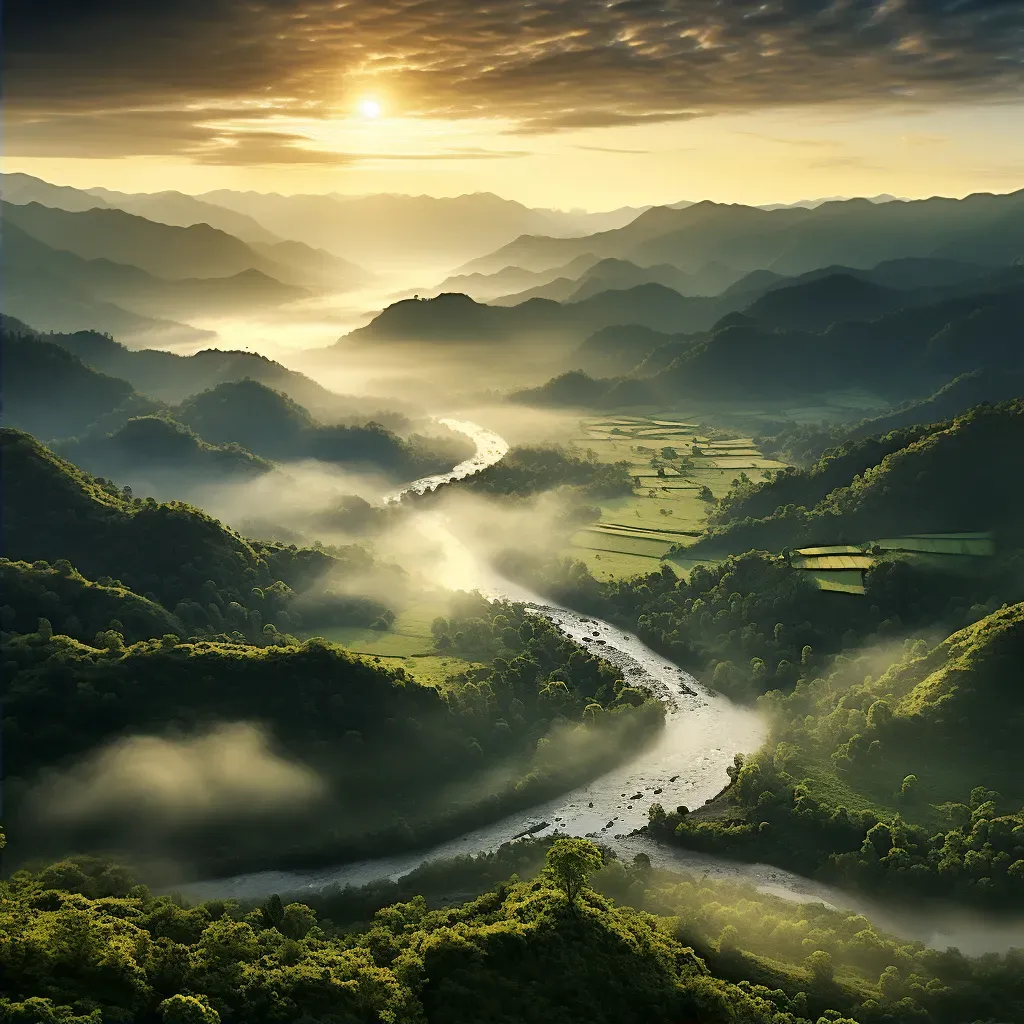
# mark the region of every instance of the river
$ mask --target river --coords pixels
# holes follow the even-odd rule
[[[766,725],[755,711],[734,704],[644,645],[636,636],[603,621],[555,605],[505,579],[471,553],[458,537],[457,527],[437,511],[418,512],[418,524],[458,567],[460,584],[494,598],[523,601],[568,635],[622,669],[627,680],[652,690],[666,705],[666,724],[658,739],[630,760],[584,786],[423,851],[306,871],[268,871],[194,883],[184,888],[188,895],[200,899],[231,896],[254,899],[274,892],[294,894],[336,885],[361,885],[380,879],[401,877],[428,860],[489,851],[542,823],[549,823],[535,834],[548,835],[556,831],[596,838],[626,858],[645,852],[655,865],[752,885],[762,892],[798,902],[816,902],[866,915],[880,929],[939,948],[954,945],[966,953],[998,952],[1024,945],[1024,918],[1001,922],[962,908],[893,908],[769,865],[734,861],[666,846],[630,833],[646,823],[649,804],[658,801],[670,809],[682,804],[694,809],[719,793],[729,780],[726,771],[736,753],[754,751],[765,739]],[[468,435],[477,445],[477,454],[446,473],[421,479],[383,497],[389,503],[410,492],[422,493],[448,481],[465,478],[497,462],[509,449],[502,437],[468,421],[449,419],[439,421]]]

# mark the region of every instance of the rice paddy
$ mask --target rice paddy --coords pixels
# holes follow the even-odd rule
[[[699,496],[706,486],[716,498],[726,493],[739,472],[757,473],[784,465],[764,458],[750,437],[710,437],[698,423],[665,417],[624,416],[583,420],[573,443],[594,450],[603,462],[628,461],[634,482],[633,494],[601,501],[601,520],[574,534],[567,554],[584,561],[597,578],[621,577],[656,571],[666,564],[682,575],[691,567],[680,555],[667,562],[662,559],[672,546],[691,543],[704,529],[709,504]]]
[[[858,544],[815,546],[798,549],[790,555],[793,568],[805,570],[814,578],[822,590],[864,595],[864,573],[882,557],[896,554],[919,561],[945,567],[953,564],[951,560],[992,557],[995,553],[994,539],[990,533],[965,533],[961,534],[924,534],[868,541]]]

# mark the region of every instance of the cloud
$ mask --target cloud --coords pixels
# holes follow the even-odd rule
[[[637,149],[597,146],[591,145],[578,145],[573,148],[585,151],[619,154],[650,155],[653,151],[644,149]]]
[[[386,94],[389,109],[407,116],[444,119],[488,118],[521,134],[675,121],[722,111],[835,102],[925,105],[933,103],[1024,98],[1024,6],[1017,0],[730,0],[537,0],[531,4],[502,0],[487,5],[452,0],[182,0],[170,5],[163,0],[9,0],[5,10],[5,79],[9,154],[60,148],[64,131],[74,152],[90,152],[88,132],[69,130],[68,118],[80,118],[98,128],[94,152],[193,152],[209,136],[210,108],[229,107],[247,118],[328,117],[349,111],[362,90]],[[236,159],[280,159],[306,147],[294,140],[266,138],[233,143]],[[309,162],[333,162],[333,157],[300,155]]]
[[[735,131],[731,134],[754,138],[777,144],[797,147],[801,149],[810,148],[839,148],[844,144],[836,140],[803,137],[799,138],[775,136],[749,131]]]
[[[323,782],[307,767],[286,760],[270,750],[266,733],[249,723],[225,724],[187,739],[176,740],[153,736],[133,736],[115,742],[86,758],[80,765],[43,781],[33,793],[33,802],[44,822],[71,824],[131,815],[167,823],[239,813],[263,812],[306,805],[323,793]]]

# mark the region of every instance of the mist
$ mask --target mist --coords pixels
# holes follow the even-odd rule
[[[34,786],[27,801],[43,827],[74,827],[101,821],[158,831],[171,831],[185,824],[236,817],[257,816],[306,807],[324,795],[325,783],[313,770],[274,751],[268,731],[250,722],[222,723],[187,737],[143,735],[125,737],[95,752],[71,768],[59,771]]]

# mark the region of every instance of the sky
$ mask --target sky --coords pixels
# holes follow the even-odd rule
[[[767,203],[835,195],[953,195],[1024,188],[1024,0],[677,0],[673,2],[564,0],[187,0],[7,0],[4,13],[4,167],[63,184],[133,191],[236,189],[285,192],[394,192],[447,195],[488,190],[536,206],[599,209],[683,200]]]

